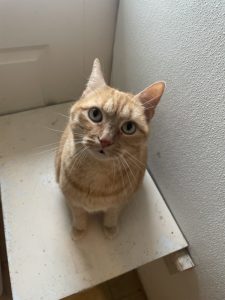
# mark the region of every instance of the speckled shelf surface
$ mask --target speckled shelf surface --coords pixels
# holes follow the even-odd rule
[[[146,172],[143,184],[139,192],[135,196],[133,202],[125,211],[121,219],[120,234],[113,240],[104,239],[98,216],[92,218],[88,233],[81,241],[73,242],[70,235],[71,222],[69,213],[62,195],[55,181],[54,170],[54,159],[55,149],[61,133],[56,130],[62,130],[67,120],[62,114],[67,115],[70,104],[61,104],[52,106],[0,117],[0,156],[1,170],[0,174],[3,212],[10,275],[14,299],[29,300],[43,299],[48,300],[55,300],[68,296],[112,278],[185,247],[187,243],[148,173]]]

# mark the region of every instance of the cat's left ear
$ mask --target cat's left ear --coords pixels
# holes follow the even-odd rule
[[[163,81],[159,81],[161,82],[157,82],[151,85],[135,96],[136,99],[141,102],[144,107],[147,121],[150,121],[154,114],[155,110],[156,107],[159,102],[161,97],[163,94],[165,87],[165,82]]]
[[[82,96],[86,96],[89,93],[97,89],[98,88],[105,86],[106,84],[102,73],[101,66],[100,62],[98,58],[96,58],[93,63],[92,71],[88,82],[86,88],[83,93]]]

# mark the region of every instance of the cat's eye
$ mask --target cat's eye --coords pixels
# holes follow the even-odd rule
[[[100,109],[96,107],[93,107],[89,109],[88,114],[89,117],[92,121],[98,123],[96,122],[101,122],[103,117],[102,114],[101,110]]]
[[[125,123],[124,123],[121,128],[121,129],[125,134],[129,135],[134,134],[136,130],[136,126],[134,122],[130,121],[129,121]]]

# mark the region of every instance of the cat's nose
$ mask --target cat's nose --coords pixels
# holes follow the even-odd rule
[[[107,147],[113,144],[112,140],[104,138],[100,139],[99,138],[102,148],[103,148]]]

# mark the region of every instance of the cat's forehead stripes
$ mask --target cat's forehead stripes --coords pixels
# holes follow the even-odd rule
[[[112,115],[116,115],[115,114],[123,118],[124,118],[128,119],[132,117],[133,105],[133,104],[130,99],[131,98],[124,93],[114,90],[111,94],[106,96],[109,96],[104,100],[104,104],[102,107],[105,112]]]
[[[143,114],[142,109],[138,104],[134,103],[132,99],[130,98],[122,98],[119,104],[119,115],[123,118],[132,120],[136,119],[142,115]]]
[[[113,97],[109,97],[106,101],[104,105],[103,106],[103,110],[110,114],[116,113],[115,112],[115,108],[114,101]]]

